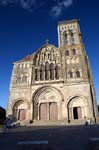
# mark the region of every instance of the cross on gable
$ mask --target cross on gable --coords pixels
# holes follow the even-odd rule
[[[46,44],[48,44],[49,40],[47,38],[46,40]]]

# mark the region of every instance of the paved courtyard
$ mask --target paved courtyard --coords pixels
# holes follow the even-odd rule
[[[52,150],[88,150],[89,140],[89,138],[99,138],[99,125],[94,125],[86,126],[82,125],[84,126],[52,126],[48,127],[43,126],[35,127],[37,126],[24,127],[20,127],[11,129],[6,133],[0,133],[0,150],[16,150],[17,148],[17,143],[20,141],[37,141],[48,140],[49,145],[51,149]]]

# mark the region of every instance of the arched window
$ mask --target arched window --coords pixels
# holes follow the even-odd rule
[[[20,69],[20,64],[18,64],[17,68]]]
[[[16,79],[16,83],[19,84],[21,83],[21,76],[18,76]]]
[[[38,75],[38,69],[35,69],[35,80],[38,81],[39,80]]]
[[[79,78],[80,78],[80,72],[78,71],[76,71],[76,77]]]
[[[48,59],[50,59],[50,54],[48,52]]]
[[[69,50],[66,50],[65,53],[66,56],[69,56]]]
[[[21,66],[22,70],[24,68],[24,64],[22,64]]]
[[[24,83],[24,76],[22,76],[22,83]]]
[[[54,66],[52,62],[50,65],[50,79],[53,80],[54,80]]]
[[[67,33],[65,31],[63,34],[63,44],[67,44],[68,42],[67,37]]]
[[[27,64],[25,64],[25,68],[27,68]]]
[[[40,72],[40,80],[44,80],[44,75],[45,67],[42,63],[41,65]]]
[[[59,67],[57,65],[55,68],[55,78],[58,79],[59,79]]]
[[[71,41],[72,45],[75,41],[74,37],[74,33],[70,30]]]
[[[25,74],[22,78],[22,83],[27,83],[27,76]]]
[[[47,61],[45,64],[45,80],[49,80],[49,63]]]
[[[71,71],[68,72],[70,78],[73,78],[73,72]]]
[[[70,31],[71,38],[75,36],[74,35],[72,31]]]
[[[76,49],[72,49],[73,56],[74,55],[76,55]]]
[[[24,77],[24,82],[27,83],[27,79],[28,79],[26,75]]]

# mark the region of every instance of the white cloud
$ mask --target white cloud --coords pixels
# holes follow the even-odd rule
[[[56,2],[58,3],[53,7],[52,8],[50,12],[51,16],[56,17],[60,16],[63,11],[63,10],[67,8],[73,4],[73,0],[62,0],[61,2],[58,0]],[[54,1],[55,1],[55,0],[54,0]]]
[[[31,9],[32,10],[36,3],[36,0],[20,0],[20,5],[25,9]]]
[[[27,10],[32,12],[37,9],[39,9],[46,4],[47,6],[49,1],[49,0],[0,0],[0,5],[6,6],[9,5],[18,5]],[[51,6],[52,4],[52,8],[49,10],[48,8],[48,11],[50,11],[50,15],[53,17],[57,17],[61,15],[64,10],[73,4],[73,0],[50,0]],[[55,4],[53,7],[53,2]]]
[[[53,14],[56,18],[57,17],[61,14],[62,10],[62,6],[58,5],[57,5],[53,7],[50,12],[53,17]]]
[[[9,2],[9,0],[0,0],[0,5],[2,5],[6,6]]]
[[[9,4],[14,4],[18,2],[18,0],[0,0],[0,4],[5,6]]]
[[[72,5],[73,4],[73,0],[64,0],[63,3],[64,7],[66,8]]]
[[[29,11],[34,11],[36,9],[40,8],[47,3],[48,0],[0,0],[0,5],[6,6],[9,5],[18,5],[25,9]]]
[[[28,10],[29,9],[30,9],[35,6],[36,2],[36,0],[0,0],[0,4],[5,6],[9,4],[9,5],[12,4],[14,5],[15,4],[19,5],[23,8]]]

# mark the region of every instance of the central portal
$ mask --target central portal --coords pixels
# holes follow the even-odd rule
[[[39,117],[40,115],[39,120],[57,120],[58,119],[58,115],[57,104],[53,102],[49,103],[44,103],[40,104],[40,109],[39,107],[40,112],[39,110]]]
[[[59,115],[60,104],[62,100],[62,97],[59,91],[52,87],[44,87],[40,89],[35,93],[35,94],[33,98],[33,120],[57,120],[61,119],[59,117],[60,113]]]

